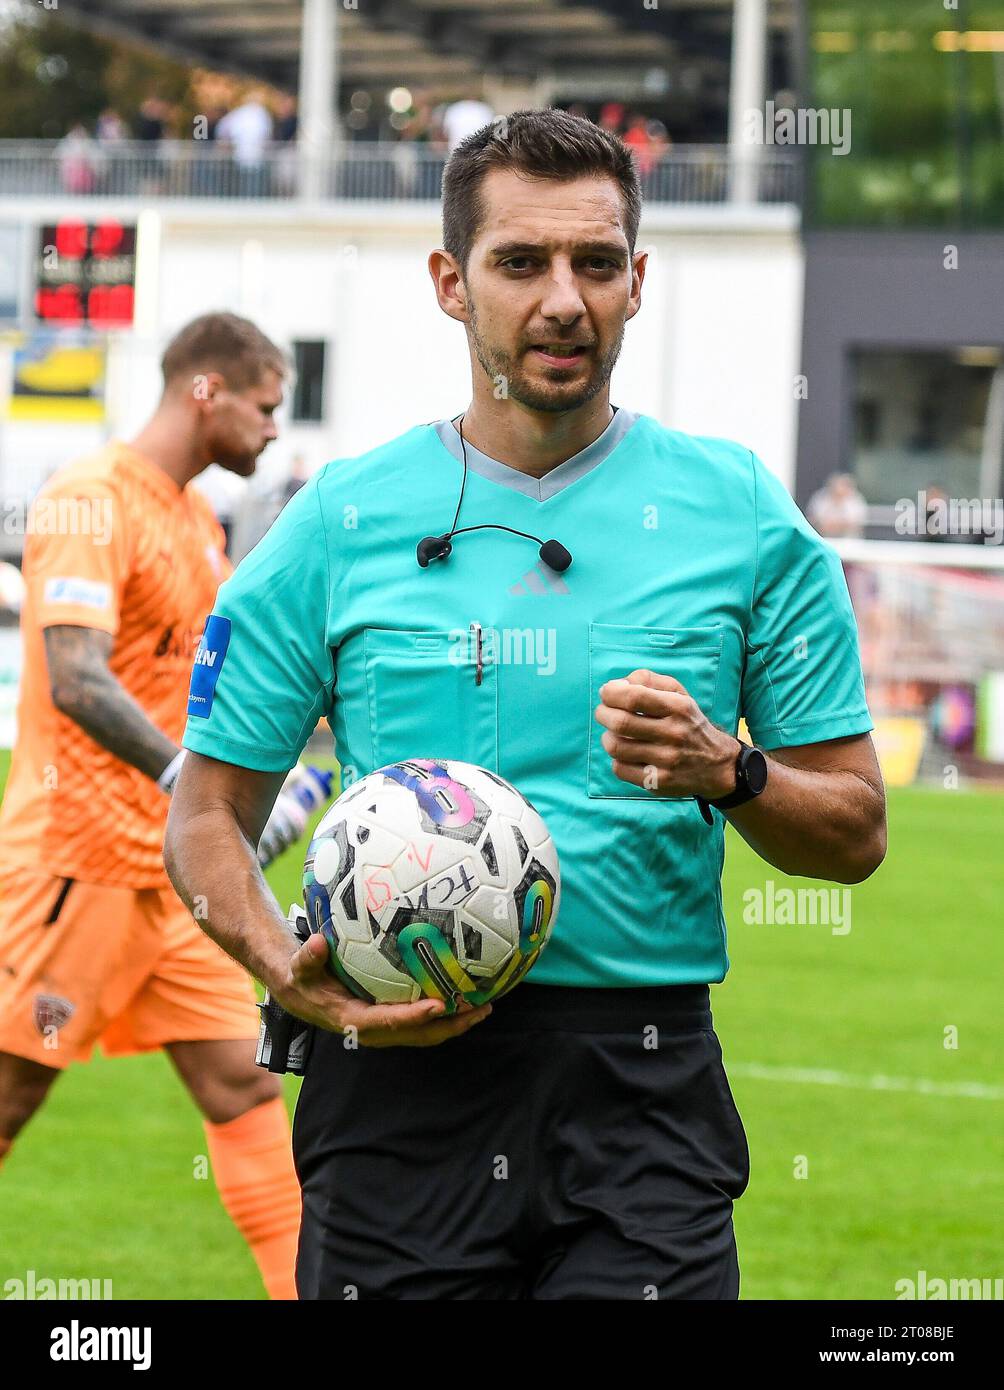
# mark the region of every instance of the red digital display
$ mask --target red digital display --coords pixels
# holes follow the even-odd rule
[[[40,286],[36,292],[36,315],[40,320],[73,323],[80,323],[84,321],[83,303],[79,286],[66,284],[53,287]]]
[[[59,257],[69,260],[81,260],[86,256],[88,248],[89,230],[86,224],[72,221],[67,221],[55,226],[51,243],[55,247]]]
[[[132,285],[118,284],[93,287],[87,294],[87,319],[93,324],[129,324],[133,321],[134,290]]]
[[[108,221],[97,225],[91,229],[90,248],[92,256],[99,259],[106,258],[117,254],[121,254],[127,229],[117,222],[113,221]]]
[[[133,323],[136,228],[111,218],[94,224],[67,219],[59,223],[42,226],[39,230],[35,299],[35,315],[41,321],[110,328],[128,326]]]

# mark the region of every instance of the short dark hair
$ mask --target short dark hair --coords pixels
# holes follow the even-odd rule
[[[207,371],[219,372],[232,390],[245,390],[258,384],[265,370],[270,368],[283,377],[288,374],[289,363],[282,350],[249,320],[228,312],[211,312],[196,318],[179,331],[169,343],[160,361],[166,386],[180,377]]]
[[[636,165],[627,147],[617,137],[584,118],[556,109],[519,111],[496,119],[460,142],[446,163],[442,188],[444,248],[466,269],[469,252],[485,214],[479,197],[481,184],[489,169],[508,169],[536,178],[563,181],[592,176],[610,176],[618,182],[623,197],[625,228],[630,250],[634,250],[641,213],[641,191]]]

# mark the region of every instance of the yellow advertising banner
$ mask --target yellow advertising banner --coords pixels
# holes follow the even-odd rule
[[[924,747],[926,732],[926,724],[923,718],[905,716],[897,717],[880,717],[875,718],[874,741],[883,776],[887,785],[895,787],[907,786],[913,783],[917,776]]]
[[[26,336],[15,346],[12,387],[6,410],[7,418],[17,421],[64,422],[101,422],[105,417],[105,395],[106,352],[104,342],[72,335],[46,333]]]

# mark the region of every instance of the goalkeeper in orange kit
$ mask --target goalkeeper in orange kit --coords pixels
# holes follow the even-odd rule
[[[254,1065],[259,1016],[250,977],[200,930],[171,888],[161,859],[170,790],[179,772],[191,663],[219,584],[230,571],[222,529],[191,481],[213,461],[241,477],[253,474],[259,454],[274,437],[286,366],[281,352],[249,321],[227,314],[208,314],[183,328],[163,354],[164,393],[154,415],[131,443],[115,442],[55,475],[36,498],[24,551],[23,664],[17,740],[0,818],[0,1162],[66,1065],[88,1056],[97,1040],[112,1055],[164,1048],[204,1117],[211,1161],[222,1201],[251,1248],[271,1297],[296,1298],[293,1273],[301,1202],[279,1079]],[[271,858],[304,830],[308,813],[293,795],[281,792],[261,843]]]

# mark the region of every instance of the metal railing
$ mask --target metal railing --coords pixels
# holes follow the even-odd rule
[[[410,201],[439,199],[446,150],[429,144],[349,142],[321,155],[302,154],[294,144],[272,145],[256,161],[240,160],[232,151],[195,141],[165,140],[155,144],[136,141],[101,144],[96,142],[0,140],[0,197],[142,197],[146,198],[289,199]],[[800,165],[796,151],[752,147],[738,159],[724,144],[673,147],[642,172],[643,192],[647,202],[681,204],[718,204],[734,200],[767,203],[800,202]]]

